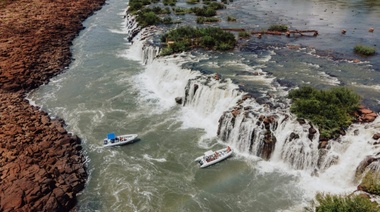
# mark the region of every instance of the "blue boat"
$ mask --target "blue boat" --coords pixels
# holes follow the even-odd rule
[[[137,134],[129,134],[121,135],[117,136],[114,132],[107,134],[107,138],[104,139],[103,143],[104,147],[117,146],[123,145],[125,144],[135,142],[133,141],[137,140],[138,136]]]

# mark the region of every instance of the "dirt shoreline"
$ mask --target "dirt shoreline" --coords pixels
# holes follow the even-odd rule
[[[76,136],[68,133],[64,128],[63,120],[51,120],[49,116],[39,108],[31,105],[25,99],[26,93],[48,82],[50,78],[62,72],[71,62],[71,55],[70,48],[72,41],[83,27],[82,22],[95,11],[101,8],[105,0],[52,1],[48,0],[36,0],[32,1],[22,0],[2,0],[0,6],[0,137],[0,211],[66,211],[75,210],[76,200],[76,195],[84,188],[87,177],[85,165],[85,159],[81,151],[80,139]]]

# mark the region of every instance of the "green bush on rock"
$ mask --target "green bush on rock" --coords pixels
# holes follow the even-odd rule
[[[318,90],[312,87],[306,86],[289,92],[289,98],[293,100],[291,108],[291,112],[295,113],[298,117],[307,119],[319,127],[321,138],[331,138],[337,135],[340,129],[348,127],[352,122],[354,117],[352,115],[359,106],[360,96],[349,89],[345,87],[336,87],[329,90]]]
[[[364,177],[360,185],[363,189],[365,191],[372,194],[379,195],[380,195],[380,173],[370,170],[369,170]]]
[[[244,31],[240,31],[238,34],[239,38],[247,38],[251,37],[251,34],[248,32]]]
[[[355,53],[363,55],[368,56],[374,55],[376,52],[375,48],[373,47],[366,46],[362,45],[357,45],[354,47],[354,51]]]
[[[285,32],[288,30],[288,26],[284,25],[276,24],[272,25],[268,28],[268,31],[272,31]]]
[[[344,212],[378,212],[380,209],[378,204],[374,202],[370,202],[372,201],[366,197],[364,197],[360,195],[348,196],[344,196],[325,194],[320,194],[320,193],[316,195],[316,199],[319,204],[315,209],[316,212]]]
[[[161,55],[167,55],[184,51],[187,51],[193,48],[202,47],[200,48],[208,49],[224,51],[231,50],[235,47],[236,43],[235,37],[232,33],[223,31],[222,29],[215,27],[200,28],[196,28],[188,26],[184,26],[172,30],[168,32],[161,37],[161,41],[169,44],[161,50]]]
[[[161,21],[161,19],[152,11],[147,12],[143,11],[139,11],[138,13],[137,20],[140,25],[140,26],[145,27],[147,26],[159,24]]]

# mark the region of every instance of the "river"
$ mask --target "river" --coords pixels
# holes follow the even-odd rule
[[[241,41],[241,50],[228,53],[218,53],[199,51],[174,57],[160,58],[142,65],[138,41],[132,44],[127,41],[126,19],[124,18],[127,2],[119,0],[111,0],[84,23],[86,28],[72,44],[73,62],[62,74],[52,79],[50,83],[29,94],[28,99],[51,115],[63,118],[66,122],[67,130],[81,137],[87,162],[89,176],[86,187],[78,196],[78,211],[302,211],[304,206],[309,206],[316,192],[349,193],[355,190],[356,185],[352,180],[355,168],[364,156],[375,151],[367,142],[379,126],[378,118],[373,125],[354,126],[338,145],[333,145],[334,153],[342,160],[317,176],[311,175],[307,168],[298,168],[281,159],[282,150],[278,149],[272,160],[264,161],[232,141],[224,141],[217,137],[218,121],[223,112],[234,106],[237,100],[242,94],[237,91],[238,86],[250,92],[256,97],[258,107],[268,103],[276,104],[284,99],[287,89],[307,83],[319,88],[341,85],[348,86],[363,96],[363,103],[379,112],[380,88],[379,56],[361,58],[353,54],[351,50],[356,43],[371,45],[379,44],[380,16],[380,4],[375,1],[311,1],[298,0],[278,1],[257,1],[237,0],[229,4],[228,9],[221,12],[219,17],[236,16],[237,23],[220,22],[220,26],[237,27],[258,30],[267,27],[274,22],[280,22],[299,29],[316,29],[321,34],[316,37],[274,37],[264,36],[260,40],[253,37],[249,40]],[[192,103],[184,107],[175,103],[174,97],[183,96],[187,80],[218,72],[226,81],[209,85],[209,89],[202,88],[202,96],[194,97]],[[216,149],[229,145],[236,149],[234,156],[223,162],[201,170],[194,159],[210,149]],[[109,131],[119,134],[137,133],[141,139],[132,144],[113,148],[103,148],[101,143]],[[289,131],[287,124],[277,135],[279,139]],[[286,44],[302,46],[295,50],[287,48]],[[375,27],[375,33],[368,33],[369,27]],[[352,63],[355,58],[361,59],[361,63]],[[346,36],[340,33],[343,28],[347,29]],[[354,136],[354,130],[358,130],[362,133]],[[178,5],[185,5],[183,0]]]

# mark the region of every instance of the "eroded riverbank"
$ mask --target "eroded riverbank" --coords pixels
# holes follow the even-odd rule
[[[82,0],[74,2],[70,1],[47,1],[43,0],[33,1],[19,0],[15,1],[2,1],[0,12],[0,99],[1,103],[0,126],[0,137],[1,141],[0,152],[1,157],[0,162],[0,211],[68,211],[76,205],[76,194],[83,189],[87,176],[79,138],[66,132],[62,119],[51,120],[48,114],[24,100],[26,93],[48,82],[50,78],[62,72],[71,60],[70,46],[72,41],[83,27],[81,23],[96,10],[100,9],[105,1],[101,0],[90,1]]]

